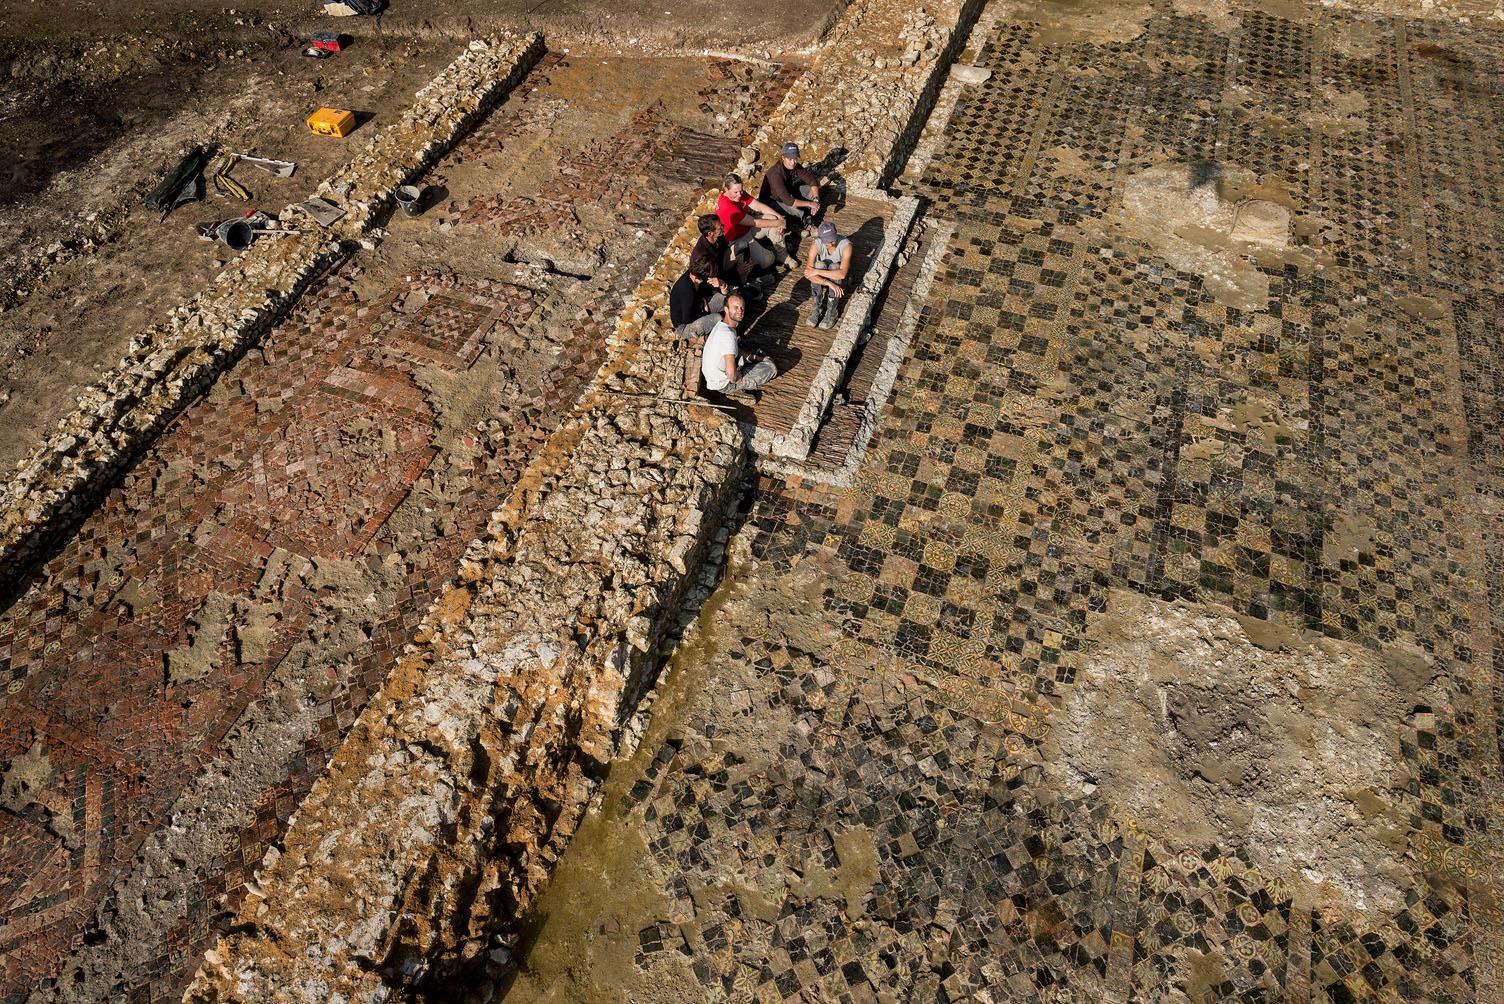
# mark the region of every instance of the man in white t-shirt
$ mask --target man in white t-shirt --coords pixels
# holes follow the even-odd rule
[[[739,356],[737,330],[745,314],[745,300],[739,295],[734,294],[726,298],[721,322],[715,325],[706,339],[702,356],[702,373],[707,389],[731,396],[756,400],[758,389],[778,374],[776,368],[770,360],[756,356]]]

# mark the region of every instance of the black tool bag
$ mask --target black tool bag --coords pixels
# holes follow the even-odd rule
[[[196,146],[190,150],[145,199],[146,207],[161,213],[163,220],[174,209],[183,203],[201,200],[206,192],[203,171],[210,158],[209,152],[200,146]]]

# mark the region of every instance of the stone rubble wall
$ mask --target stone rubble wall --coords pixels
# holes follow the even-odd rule
[[[889,184],[916,142],[948,70],[983,6],[983,0],[940,0],[928,3],[911,0],[871,0],[853,5],[827,40],[811,70],[792,87],[787,98],[744,151],[737,172],[747,178],[776,163],[783,142],[799,142],[803,161],[816,164],[838,147],[849,151],[839,170],[852,190],[878,190]]]
[[[658,645],[734,494],[747,456],[731,423],[688,421],[684,406],[600,395],[560,429],[461,564],[460,580],[440,595],[416,638],[294,817],[280,853],[270,853],[242,908],[237,928],[208,954],[187,1001],[374,1001],[431,971],[461,970],[495,947],[488,932],[521,912],[543,882],[615,749],[619,729],[655,666]]]
[[[714,208],[714,190],[695,207],[623,309],[598,378],[547,444],[462,562],[459,580],[437,599],[414,643],[364,712],[254,878],[236,924],[209,954],[184,1000],[193,1004],[400,1000],[426,978],[469,986],[475,999],[485,999],[487,972],[507,963],[523,919],[617,750],[624,727],[656,675],[660,644],[679,618],[682,595],[700,576],[750,463],[745,432],[711,408],[681,400],[686,354],[668,323],[668,291],[687,263],[699,215]],[[874,76],[871,95],[855,79],[849,95],[889,114],[831,118],[830,140],[863,152],[865,177],[881,178],[931,100],[965,3],[933,5],[945,17],[911,64]],[[831,36],[854,51],[892,46],[894,2],[857,0]],[[774,117],[777,124],[813,121],[821,115],[800,105],[812,92],[796,86]]]
[[[378,130],[345,167],[319,186],[318,193],[346,210],[348,215],[326,230],[291,206],[280,214],[280,226],[301,230],[296,236],[265,236],[219,272],[206,288],[170,312],[167,320],[133,337],[126,358],[78,397],[78,407],[24,460],[0,490],[0,586],[20,572],[51,540],[74,523],[175,416],[276,323],[308,285],[341,257],[354,241],[379,237],[374,225],[390,204],[392,189],[423,171],[528,72],[544,50],[541,35],[477,40],[416,95],[416,101],[399,120]]]

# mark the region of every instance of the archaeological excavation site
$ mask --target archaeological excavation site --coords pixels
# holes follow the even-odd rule
[[[1350,1004],[1504,1003],[1504,0],[0,0],[0,579],[0,1004]]]

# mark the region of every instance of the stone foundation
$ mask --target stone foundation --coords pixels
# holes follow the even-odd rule
[[[667,291],[687,262],[698,214],[714,208],[713,191],[695,208],[622,312],[595,386],[550,441],[462,564],[461,581],[440,596],[416,642],[353,728],[326,774],[293,818],[281,851],[265,860],[233,930],[210,952],[186,1001],[393,1001],[431,975],[452,975],[505,963],[520,923],[616,752],[623,726],[656,673],[658,648],[735,495],[749,456],[741,429],[716,412],[680,400],[685,348],[668,328]],[[895,20],[896,2],[856,3],[832,34],[839,61],[817,62],[811,78],[830,72],[871,112],[822,126],[822,141],[860,151],[853,183],[872,185],[900,160],[975,4],[941,4],[949,28],[923,14]],[[811,95],[827,110],[832,97],[807,81],[796,86],[763,133],[763,139],[820,117]],[[864,80],[851,62],[874,48],[894,48],[894,72]]]
[[[240,926],[209,954],[187,1001],[382,1000],[389,986],[419,980],[433,967],[452,969],[477,960],[494,928],[505,932],[542,883],[614,750],[618,730],[653,671],[658,641],[733,494],[746,456],[731,425],[686,422],[680,406],[643,407],[637,400],[595,400],[562,428],[462,563],[461,580],[440,596],[413,646],[362,715],[292,822],[280,855],[271,855],[242,908]]]
[[[185,405],[195,399],[281,317],[311,281],[337,261],[350,241],[368,238],[391,203],[391,190],[426,168],[522,78],[543,51],[541,35],[475,41],[422,91],[404,117],[379,132],[342,170],[320,185],[318,193],[344,208],[347,215],[326,231],[291,206],[280,215],[283,226],[302,230],[296,236],[263,238],[218,274],[206,290],[172,310],[167,320],[133,338],[127,357],[97,383],[81,392],[76,410],[24,460],[0,492],[0,554],[0,586],[77,519]]]

